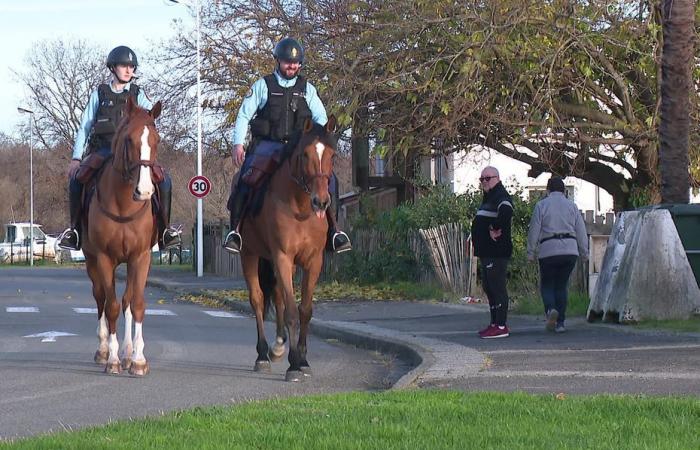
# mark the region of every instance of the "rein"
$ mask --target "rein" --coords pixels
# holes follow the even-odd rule
[[[129,140],[124,138],[123,155],[123,168],[115,168],[116,171],[121,174],[123,181],[127,183],[133,183],[135,170],[141,166],[148,166],[152,174],[153,167],[155,162],[150,160],[141,160],[131,163],[129,156]],[[95,186],[95,190],[97,198],[97,202],[101,212],[112,220],[118,223],[127,223],[132,221],[143,213],[151,202],[150,200],[144,200],[142,206],[135,212],[127,216],[122,216],[114,214],[107,210],[104,206],[101,199],[99,187],[99,182],[103,171],[100,171],[100,176],[96,181]],[[116,160],[111,154],[113,168]]]

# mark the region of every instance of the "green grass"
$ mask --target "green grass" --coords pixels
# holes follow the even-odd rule
[[[544,315],[544,309],[541,297],[538,295],[523,295],[515,298],[514,305],[512,312],[517,314],[540,315]],[[567,317],[585,316],[590,300],[587,294],[580,292],[570,291],[568,301],[566,313]]]
[[[231,407],[197,408],[190,411],[172,413],[153,419],[117,422],[106,426],[0,444],[0,448],[55,449],[238,449],[391,449],[494,448],[657,449],[690,449],[700,447],[700,400],[693,398],[655,398],[620,396],[565,396],[493,393],[470,394],[453,391],[403,391],[378,393],[355,393],[295,398],[257,402]]]

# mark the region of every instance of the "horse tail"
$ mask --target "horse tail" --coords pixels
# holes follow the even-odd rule
[[[272,264],[270,260],[260,258],[259,264],[258,275],[261,289],[262,289],[264,301],[264,305],[263,318],[266,318],[272,306],[272,298],[276,281]]]

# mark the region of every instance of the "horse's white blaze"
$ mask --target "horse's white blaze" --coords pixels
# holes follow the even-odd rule
[[[133,317],[130,308],[127,308],[124,314],[125,321],[124,336],[122,343],[122,357],[131,357],[132,348],[132,331]]]
[[[137,189],[140,194],[142,199],[149,199],[153,194],[155,189],[151,179],[150,169],[148,166],[142,165],[140,167],[139,179]],[[148,127],[145,126],[141,137],[140,159],[148,162],[151,158],[151,149],[148,143],[149,132]]]
[[[98,348],[100,352],[104,352],[108,351],[108,345],[107,341],[108,335],[108,330],[105,316],[104,311],[98,320],[97,333],[99,340],[99,348]]]
[[[320,142],[315,144],[317,145],[315,146],[317,153],[319,157],[319,172],[322,173],[322,171],[321,164],[323,155],[325,150],[325,146],[321,143]]]
[[[284,340],[283,338],[278,336],[276,339],[276,343],[279,345],[283,345],[284,344]]]
[[[119,363],[118,350],[119,352],[119,346],[116,333],[109,334],[109,354],[108,363],[112,364],[113,363]]]
[[[132,360],[134,362],[142,362],[146,360],[143,353],[144,348],[144,344],[142,328],[142,322],[135,322],[134,345]]]

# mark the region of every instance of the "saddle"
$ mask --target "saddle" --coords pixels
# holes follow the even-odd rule
[[[241,181],[247,185],[255,189],[260,188],[269,177],[273,174],[280,164],[282,159],[283,149],[271,147],[264,147],[259,149],[250,156],[251,160],[246,170],[241,176]]]

